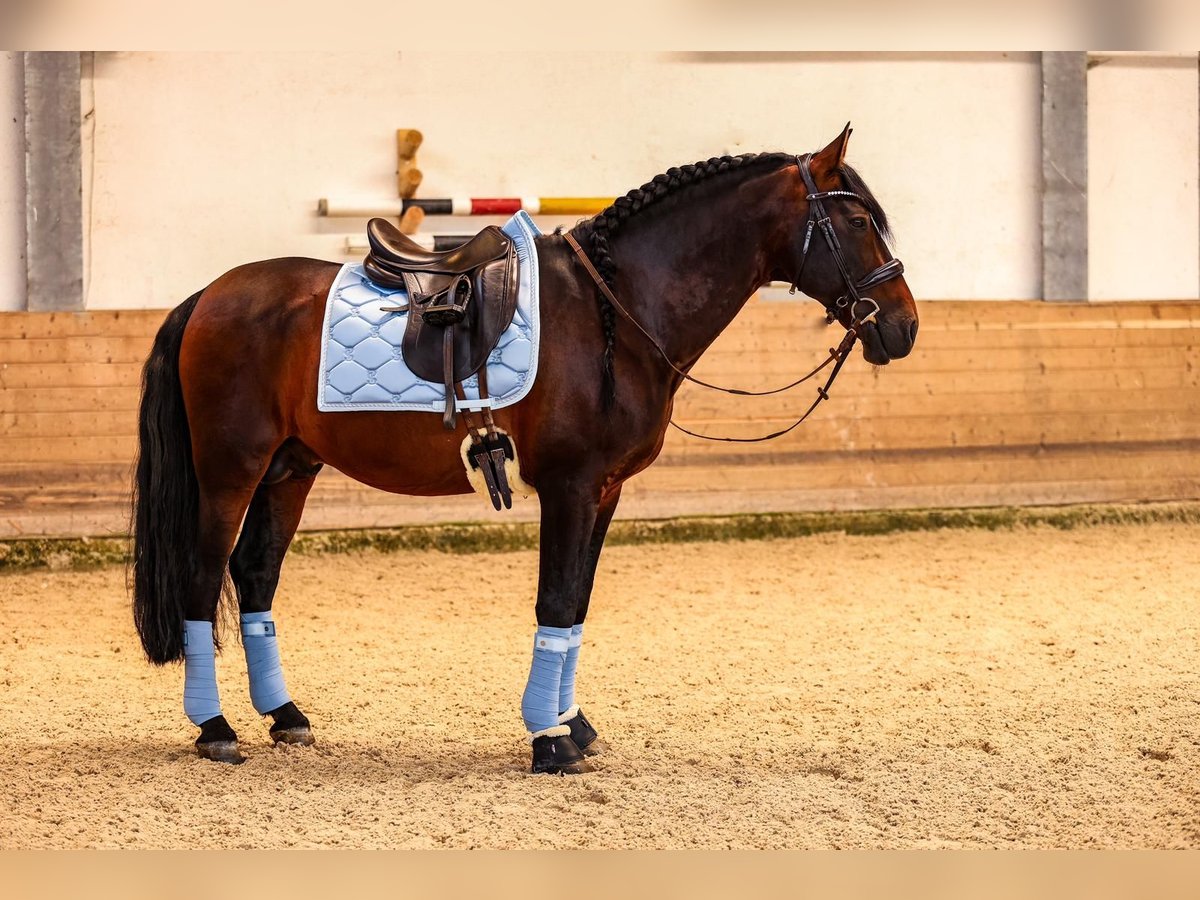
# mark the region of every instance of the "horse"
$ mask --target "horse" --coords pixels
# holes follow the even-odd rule
[[[727,155],[668,170],[571,229],[537,237],[542,335],[538,376],[524,400],[495,412],[495,422],[511,439],[520,475],[540,502],[540,549],[533,662],[521,705],[535,773],[574,774],[590,770],[587,758],[606,746],[574,698],[576,670],[596,569],[625,482],[653,463],[663,445],[677,391],[696,362],[757,290],[772,281],[792,283],[847,329],[835,373],[858,337],[865,361],[880,367],[911,353],[919,326],[915,302],[890,249],[887,215],[846,157],[850,124],[816,153]],[[421,497],[471,492],[460,454],[463,424],[448,432],[437,414],[397,411],[319,413],[315,401],[325,302],[340,264],[312,259],[284,258],[245,264],[221,276],[168,313],[144,365],[134,486],[131,563],[134,622],[149,662],[160,665],[184,660],[184,711],[200,732],[195,744],[200,757],[230,764],[244,761],[236,734],[222,714],[215,678],[218,606],[233,582],[255,709],[272,720],[268,731],[275,743],[312,744],[313,727],[286,690],[271,610],[280,570],[315,478],[324,464],[376,489]]]

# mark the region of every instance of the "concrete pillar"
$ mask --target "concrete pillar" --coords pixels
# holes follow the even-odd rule
[[[25,175],[23,54],[18,51],[0,51],[0,312],[25,309],[26,251],[25,207],[26,203]]]
[[[24,54],[26,164],[25,168],[27,197],[26,216],[27,246],[26,271],[27,308],[32,311],[83,309],[82,250],[82,172],[81,165],[80,56],[78,52],[29,52]]]
[[[1043,52],[1042,57],[1042,118],[1041,122],[1043,183],[1042,201],[1043,299],[1056,300],[1088,300],[1087,99],[1087,52]]]

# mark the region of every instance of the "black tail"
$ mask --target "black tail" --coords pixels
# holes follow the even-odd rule
[[[179,375],[179,354],[184,330],[199,298],[198,292],[169,313],[158,333],[142,374],[142,392],[139,414],[139,448],[133,496],[133,545],[132,552],[134,620],[149,661],[160,665],[182,658],[186,598],[192,575],[192,556],[198,537],[198,484],[193,464],[190,435]]]

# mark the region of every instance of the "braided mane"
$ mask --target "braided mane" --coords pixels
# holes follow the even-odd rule
[[[571,233],[580,241],[589,240],[593,264],[610,288],[615,287],[616,264],[611,255],[610,238],[630,219],[648,207],[691,186],[724,175],[793,163],[795,155],[776,152],[716,157],[690,165],[672,168],[615,200],[613,204],[594,217],[575,226]],[[598,288],[596,294],[599,304],[606,345],[603,360],[602,396],[604,408],[609,408],[616,397],[613,367],[615,344],[616,310]]]
[[[611,255],[610,238],[630,219],[648,207],[691,186],[719,176],[791,164],[797,159],[795,155],[781,152],[715,157],[689,165],[672,168],[626,194],[593,218],[579,223],[572,230],[573,236],[582,243],[590,240],[592,262],[609,288],[615,288],[616,264]],[[609,408],[616,397],[613,365],[615,346],[616,312],[611,303],[597,287],[596,296],[599,304],[606,345],[603,360],[602,400],[604,408]],[[890,226],[885,212],[860,175],[850,165],[843,163],[839,170],[846,188],[862,198],[885,241],[891,240]]]

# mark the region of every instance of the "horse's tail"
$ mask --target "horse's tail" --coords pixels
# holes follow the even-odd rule
[[[170,312],[159,330],[143,370],[139,420],[139,445],[133,496],[132,592],[134,621],[148,659],[160,665],[182,658],[186,599],[192,576],[192,554],[197,544],[199,489],[192,458],[190,434],[179,374],[179,355],[184,331],[199,298],[199,291]]]

